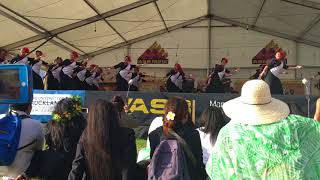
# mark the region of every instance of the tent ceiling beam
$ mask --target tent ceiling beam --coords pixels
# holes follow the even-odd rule
[[[320,3],[316,3],[312,1],[306,0],[280,0],[287,3],[295,4],[296,5],[305,7],[313,9],[320,10]]]
[[[169,30],[165,21],[163,17],[159,7],[156,1],[154,2],[155,8],[156,8],[159,15],[160,16],[166,30],[169,32]]]
[[[153,37],[158,36],[162,34],[168,33],[169,32],[165,29],[158,31],[139,37],[131,40],[129,40],[126,44],[125,42],[117,44],[113,46],[105,48],[89,53],[88,54],[88,55],[80,57],[83,59],[89,57],[93,57],[110,51],[113,50],[120,48],[124,46],[136,43]],[[173,31],[187,26],[207,19],[209,17],[205,16],[202,16],[200,17],[186,21],[182,23],[169,27],[168,28],[169,31]]]
[[[313,28],[320,22],[320,13],[306,28],[302,33],[301,31],[301,34],[299,36],[300,40],[302,38]]]
[[[250,30],[262,33],[267,34],[278,37],[294,41],[305,44],[317,47],[320,47],[320,43],[312,41],[300,39],[299,37],[293,36],[286,34],[274,31],[273,31],[269,29],[253,26],[252,26],[249,24],[244,23],[236,21],[226,18],[214,15],[211,19],[216,20],[227,24],[234,25]]]
[[[25,39],[8,45],[3,47],[3,48],[8,49],[12,49],[18,47],[19,47],[47,38],[51,36],[55,36],[62,33],[81,27],[101,20],[121,13],[140,7],[154,2],[157,0],[140,0],[138,1],[125,6],[123,6],[101,14],[102,15],[97,15],[77,22],[49,31],[49,33],[44,33]]]
[[[102,20],[117,34],[124,42],[128,42],[127,41],[122,34],[118,31],[105,19]],[[100,16],[101,16],[101,14],[97,8],[90,2],[88,1],[90,0],[84,0],[85,3],[94,11],[95,11],[96,14]]]
[[[264,6],[266,2],[266,0],[262,0],[259,10],[252,25],[252,26],[256,26],[256,24],[260,16]]]
[[[24,22],[9,14],[1,10],[0,9],[0,14],[15,22],[28,29],[38,34],[39,34],[43,33],[39,30],[37,28],[43,30],[45,29],[39,26],[33,22],[27,19],[21,15],[12,10],[1,4],[0,5],[1,7],[9,11],[19,17],[31,24],[34,25],[32,26],[30,25]],[[70,52],[74,51],[73,50],[54,40],[50,40],[50,42],[57,46],[66,50]],[[33,26],[38,27],[36,28],[35,28]],[[48,38],[50,38],[49,36]]]

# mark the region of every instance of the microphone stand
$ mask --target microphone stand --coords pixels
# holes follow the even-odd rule
[[[311,82],[312,78],[310,78],[304,83],[305,87],[305,95],[307,102],[307,113],[309,119],[310,117],[310,102],[311,96],[310,98],[311,94]]]

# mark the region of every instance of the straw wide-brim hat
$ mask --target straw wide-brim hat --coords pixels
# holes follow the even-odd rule
[[[238,122],[244,124],[255,125],[268,124],[276,122],[286,118],[290,112],[289,108],[287,104],[277,99],[271,97],[270,89],[267,83],[261,80],[251,80],[246,82],[243,86],[241,90],[241,96],[237,98],[230,100],[223,104],[223,109],[225,113],[231,120],[231,122]]]

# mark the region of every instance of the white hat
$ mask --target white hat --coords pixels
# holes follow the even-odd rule
[[[245,83],[242,88],[240,97],[231,100],[223,104],[223,109],[226,115],[231,118],[231,122],[239,122],[245,124],[253,125],[268,124],[276,122],[281,120],[285,118],[289,115],[289,108],[287,104],[277,99],[272,98],[268,84],[261,80],[250,80]]]

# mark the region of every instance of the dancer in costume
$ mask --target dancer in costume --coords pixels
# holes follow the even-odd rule
[[[289,66],[287,65],[287,61],[285,58],[285,52],[281,50],[280,50],[275,54],[275,58],[271,59],[264,68],[259,77],[259,79],[263,79],[261,78],[265,77],[265,82],[269,85],[271,93],[272,94],[283,94],[283,89],[282,84],[279,78],[280,75],[286,72],[285,71],[285,70],[292,69],[299,69],[303,67],[301,66]]]
[[[116,76],[116,80],[117,86],[116,90],[119,91],[127,91],[128,89],[128,81],[130,80],[131,76],[131,70],[136,67],[136,65],[132,65],[130,56],[126,56],[123,62],[121,62],[118,64],[112,67],[112,68],[116,69],[120,69]]]
[[[42,66],[48,66],[48,63],[42,60],[43,52],[39,50],[37,50],[36,53],[36,57],[34,58],[28,58],[29,64],[32,68],[33,74],[33,88],[36,89],[44,89],[44,86],[42,77],[40,75],[40,71]]]
[[[231,80],[226,77],[230,77],[233,75],[230,70],[226,69],[225,67],[228,63],[228,59],[223,57],[220,64],[216,64],[215,67],[210,75],[209,74],[208,84],[206,88],[206,93],[225,93],[226,86],[230,85],[231,81]],[[238,68],[233,71],[233,72],[237,72],[241,69]]]
[[[167,73],[166,77],[168,78],[166,84],[168,93],[169,92],[182,92],[182,86],[183,82],[185,79],[185,73],[184,73],[182,68],[180,64],[176,63],[171,71]]]
[[[61,57],[57,57],[54,61],[54,63],[50,65],[49,66],[47,73],[47,89],[50,90],[59,90],[60,85],[60,81],[61,81],[60,77],[62,66],[62,61],[63,61]]]

